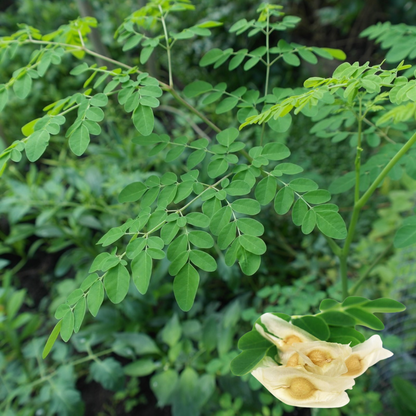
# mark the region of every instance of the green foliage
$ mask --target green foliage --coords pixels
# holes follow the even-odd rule
[[[396,402],[401,412],[400,414],[407,414],[411,415],[416,413],[416,403],[414,394],[416,393],[416,390],[413,384],[406,380],[400,377],[396,376],[393,380],[393,387],[398,397],[396,400]]]
[[[7,64],[17,57],[23,60],[0,87],[0,110],[5,114],[20,101],[39,95],[40,88],[55,84],[50,74],[61,73],[67,84],[59,91],[40,97],[44,114],[23,113],[29,120],[1,150],[0,163],[5,197],[0,203],[0,212],[6,216],[10,229],[0,246],[2,253],[19,256],[23,263],[47,254],[59,258],[52,275],[43,278],[54,291],[50,308],[58,322],[44,325],[52,334],[32,339],[43,317],[20,311],[28,292],[8,287],[0,294],[6,310],[4,324],[7,362],[0,356],[6,390],[15,391],[11,396],[1,390],[2,412],[27,406],[27,390],[36,389],[30,407],[61,415],[83,414],[82,399],[75,387],[76,377],[86,373],[130,407],[145,399],[138,382],[148,376],[159,407],[170,405],[174,416],[206,414],[282,414],[291,408],[272,403],[253,381],[230,381],[230,369],[239,376],[249,373],[265,356],[275,356],[275,348],[254,330],[243,336],[237,346],[243,351],[237,356],[234,339],[242,334],[241,321],[251,326],[260,312],[274,310],[276,302],[285,314],[278,315],[322,340],[355,345],[365,340],[356,325],[381,330],[384,324],[374,313],[403,311],[402,305],[390,299],[369,300],[355,295],[356,286],[348,287],[347,265],[359,286],[368,273],[358,274],[349,260],[360,213],[371,197],[416,176],[414,142],[410,127],[415,113],[415,82],[402,59],[413,58],[412,29],[381,24],[364,32],[390,50],[386,61],[401,63],[394,69],[344,62],[329,76],[307,78],[303,87],[279,88],[284,82],[276,74],[279,64],[287,71],[322,59],[347,59],[339,49],[308,47],[291,42],[289,32],[301,19],[284,13],[281,5],[260,4],[256,20],[247,16],[232,23],[226,36],[240,39],[245,48],[227,42],[228,49],[210,48],[209,38],[223,23],[186,16],[195,7],[188,1],[156,0],[129,15],[115,33],[120,46],[111,50],[117,60],[100,53],[89,44],[88,35],[98,24],[93,17],[78,18],[46,35],[28,25],[21,25],[16,33],[0,38],[0,53]],[[355,165],[346,157],[328,178],[292,150],[297,146],[312,148],[312,136],[321,139],[320,163],[347,139],[355,155]],[[401,248],[416,244],[414,216],[402,220],[400,216],[388,232],[395,233],[394,246]],[[174,65],[187,48],[199,36],[206,43],[194,43],[201,71],[196,75]],[[227,71],[254,74],[249,84],[236,87]],[[335,257],[340,258],[343,302],[325,299],[328,295],[339,300],[341,289],[335,285]],[[116,6],[106,5],[107,17],[114,27]],[[227,83],[216,80],[216,69],[224,70]],[[395,34],[393,43],[383,31]],[[264,85],[255,86],[259,75]],[[181,92],[174,84],[185,85]],[[167,52],[160,60],[157,52]],[[107,44],[113,33],[106,33]]]

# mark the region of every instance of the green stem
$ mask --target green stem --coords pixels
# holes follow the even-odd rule
[[[356,205],[360,197],[360,189],[359,191],[360,181],[361,155],[363,149],[361,148],[362,138],[362,107],[361,96],[359,99],[359,111],[357,116],[358,124],[358,138],[355,162],[355,179],[354,202],[354,207],[345,243],[343,248],[338,256],[340,263],[340,275],[342,283],[342,296],[344,300],[348,295],[348,287],[347,262],[350,250],[350,246],[355,233],[355,228],[359,217],[360,209],[357,209]]]
[[[385,250],[381,253],[376,258],[368,267],[365,272],[361,275],[357,281],[352,287],[349,292],[350,295],[354,295],[360,286],[369,275],[374,268],[385,256],[391,249],[393,246],[393,242],[387,246]]]
[[[339,256],[340,262],[340,272],[342,283],[342,299],[344,300],[348,295],[348,286],[347,265],[347,257],[343,255]]]
[[[268,88],[270,72],[270,61],[269,42],[269,34],[270,36],[269,27],[269,21],[270,17],[268,12],[267,14],[267,18],[266,35],[266,70],[265,89],[264,96],[266,97],[268,93]]]
[[[416,142],[416,132],[411,137],[396,154],[385,167],[375,180],[373,183],[356,204],[360,209],[365,205],[368,200],[390,171],[405,154]]]
[[[355,187],[354,204],[358,201],[360,197],[360,192],[359,188],[360,184],[360,178],[361,158],[361,154],[363,150],[361,146],[362,142],[362,107],[361,96],[359,99],[359,103],[358,126],[358,136],[357,149],[355,163]]]
[[[173,88],[172,67],[171,64],[171,55],[170,53],[171,47],[169,43],[169,38],[166,25],[165,19],[163,15],[163,11],[161,6],[159,5],[158,7],[160,11],[161,15],[161,20],[164,32],[164,34],[166,42],[166,47],[168,63],[169,84],[170,87]]]
[[[180,103],[185,107],[187,108],[201,119],[209,126],[215,131],[219,134],[222,130],[201,113],[194,107],[182,98],[172,87],[165,84],[161,88],[168,92]]]
[[[266,71],[265,84],[264,97],[266,97],[268,93],[268,89],[270,72],[270,62],[269,41],[269,34],[270,36],[269,27],[269,21],[270,17],[268,11],[267,16],[267,23],[265,35],[266,35]],[[264,145],[263,144],[263,140],[265,131],[265,124],[262,125],[262,126],[260,142],[260,146]]]
[[[341,254],[341,249],[335,241],[331,238],[323,234],[329,246],[334,254],[339,257]]]
[[[373,123],[371,121],[364,117],[363,120],[364,122],[372,127],[376,128],[379,134],[387,140],[385,141],[387,141],[391,143],[396,144],[396,142],[387,135],[383,130],[378,127]]]
[[[416,132],[402,147],[383,169],[375,180],[365,193],[355,202],[346,240],[340,256],[340,268],[344,298],[348,296],[347,281],[347,260],[350,250],[350,248],[355,232],[356,225],[358,220],[360,211],[364,206],[374,192],[391,170],[406,153],[416,142]]]

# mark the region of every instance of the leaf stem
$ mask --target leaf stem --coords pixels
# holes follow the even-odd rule
[[[164,90],[168,92],[180,103],[185,107],[187,108],[201,119],[209,126],[215,131],[219,134],[222,130],[211,121],[194,107],[181,97],[177,91],[172,87],[166,84],[165,84],[161,86]]]
[[[366,270],[359,278],[352,287],[349,292],[350,295],[354,295],[358,289],[359,287],[369,275],[374,268],[385,256],[391,249],[393,245],[393,242],[392,242],[382,251],[368,267]]]
[[[357,149],[355,161],[355,185],[354,204],[358,201],[360,197],[360,178],[361,158],[361,154],[363,150],[361,146],[362,144],[362,101],[360,96],[359,100],[359,104],[358,125],[358,136]]]
[[[373,123],[371,121],[364,117],[363,120],[365,123],[377,129],[380,135],[386,139],[386,141],[387,141],[391,143],[396,144],[396,142],[387,135],[383,130],[378,127]]]
[[[270,59],[269,42],[269,38],[270,34],[269,29],[269,22],[270,18],[269,11],[267,13],[266,40],[266,62],[267,62],[266,66],[266,70],[265,89],[264,96],[266,97],[268,93],[268,88],[270,72]]]
[[[164,32],[164,34],[166,42],[166,47],[168,63],[169,84],[170,87],[173,88],[172,67],[171,64],[171,55],[170,53],[171,47],[169,43],[169,38],[166,25],[165,19],[161,5],[158,6],[161,14],[161,20]]]
[[[265,84],[264,97],[266,97],[268,93],[268,88],[270,72],[270,66],[271,66],[270,62],[269,41],[269,34],[270,36],[269,27],[269,21],[270,19],[269,10],[267,10],[267,23],[265,35],[266,35],[266,71]],[[260,142],[260,146],[264,145],[263,144],[263,141],[265,129],[265,124],[262,125],[262,126]]]

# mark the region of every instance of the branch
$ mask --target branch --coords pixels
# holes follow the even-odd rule
[[[396,142],[390,138],[387,134],[373,123],[371,121],[364,117],[363,120],[365,123],[371,126],[376,128],[381,136],[383,136],[387,141],[391,143],[396,144]]]
[[[359,287],[369,275],[374,268],[384,257],[391,249],[393,245],[392,241],[386,248],[383,252],[379,254],[366,270],[359,278],[358,280],[352,287],[349,291],[349,295],[351,295],[351,296],[355,294]]]

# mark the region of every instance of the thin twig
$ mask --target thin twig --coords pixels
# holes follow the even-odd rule
[[[166,105],[162,105],[154,109],[156,110],[165,111],[176,114],[186,120],[195,132],[200,136],[205,138],[209,140],[211,140],[211,138],[195,123],[180,110],[174,107]]]
[[[384,137],[387,141],[391,143],[396,144],[396,142],[392,139],[382,130],[376,126],[376,125],[366,118],[364,118],[363,121],[367,124],[371,126],[376,128],[380,135]]]

